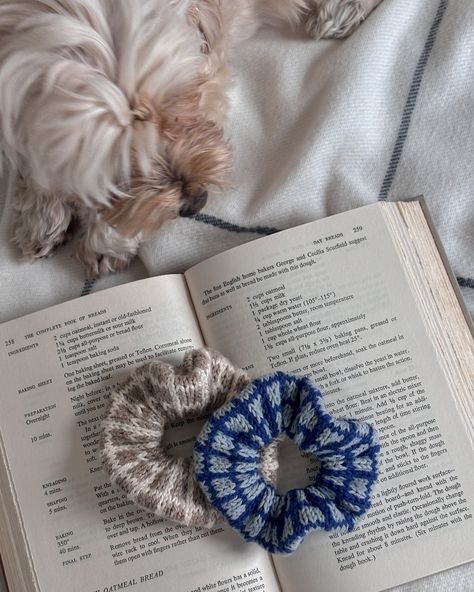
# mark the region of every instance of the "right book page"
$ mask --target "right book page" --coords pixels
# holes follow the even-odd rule
[[[334,415],[368,421],[376,424],[383,447],[380,476],[371,510],[352,533],[312,533],[292,557],[273,557],[283,590],[294,592],[346,590],[352,592],[375,592],[474,559],[474,494],[473,449],[437,352],[431,340],[379,205],[374,205],[295,228],[234,249],[188,270],[186,277],[205,341],[257,377],[277,369],[311,376],[324,394],[327,407]],[[315,465],[304,468],[293,455],[293,462],[281,464],[281,482],[291,484],[291,472],[305,470],[306,480],[316,472]]]

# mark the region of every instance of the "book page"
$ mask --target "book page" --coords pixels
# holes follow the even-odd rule
[[[44,592],[107,592],[126,589],[140,592],[161,589],[171,592],[242,591],[254,590],[275,592],[279,590],[269,557],[259,547],[242,543],[235,533],[220,525],[210,530],[182,527],[157,518],[133,505],[118,488],[111,485],[101,465],[98,450],[100,423],[108,396],[115,384],[124,380],[135,366],[157,357],[178,362],[187,349],[204,345],[182,275],[145,280],[98,293],[0,326],[0,366],[2,370],[2,411],[0,417],[0,436],[12,497],[18,506],[32,564],[33,580],[28,589]],[[192,434],[198,427],[190,425],[176,426],[164,435],[174,455],[189,454],[192,449]],[[18,584],[11,592],[26,592],[27,584]],[[6,480],[0,479],[5,499]]]
[[[312,533],[293,556],[273,558],[283,590],[303,592],[317,588],[318,592],[345,590],[352,592],[375,592],[474,559],[474,523],[472,516],[474,505],[474,454],[420,315],[378,205],[374,205],[282,232],[229,251],[189,270],[186,277],[206,342],[257,377],[278,369],[311,376],[324,394],[327,408],[336,416],[370,421],[377,426],[383,448],[380,476],[371,511],[353,532],[345,534]],[[317,463],[311,457],[297,463],[295,447],[286,448],[292,463],[282,462],[280,490],[304,485],[317,476]]]

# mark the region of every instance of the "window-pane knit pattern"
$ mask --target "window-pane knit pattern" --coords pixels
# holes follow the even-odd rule
[[[195,444],[195,469],[202,488],[209,500],[247,541],[255,541],[272,553],[292,553],[307,533],[313,529],[335,530],[351,530],[357,518],[363,515],[370,507],[372,490],[377,476],[378,466],[377,459],[380,447],[375,430],[371,425],[353,420],[335,419],[325,410],[322,395],[307,378],[277,372],[267,377],[255,380],[240,394],[211,416],[203,428]],[[303,450],[315,454],[320,464],[320,469],[313,483],[306,488],[292,489],[284,495],[278,495],[275,487],[262,479],[259,472],[259,451],[284,433]]]

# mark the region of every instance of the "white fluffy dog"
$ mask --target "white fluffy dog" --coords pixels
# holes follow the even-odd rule
[[[19,171],[14,238],[26,257],[33,259],[50,255],[54,248],[69,238],[73,227],[78,229],[77,252],[91,278],[126,265],[135,254],[140,242],[169,218],[194,215],[206,203],[208,188],[225,188],[231,168],[231,150],[221,127],[226,116],[229,79],[226,60],[230,49],[255,33],[262,24],[284,22],[295,26],[302,24],[314,38],[347,36],[381,0],[161,0],[2,0],[0,7],[0,147],[6,161]]]

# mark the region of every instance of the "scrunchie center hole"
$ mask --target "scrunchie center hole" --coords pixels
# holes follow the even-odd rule
[[[321,464],[316,457],[312,454],[301,451],[295,443],[285,436],[279,444],[279,467],[277,487],[277,491],[279,495],[283,495],[292,489],[300,488],[304,488],[315,482],[320,471]]]
[[[173,421],[166,425],[163,436],[162,445],[166,453],[173,457],[179,457],[192,458],[194,444],[207,418],[190,418]]]

